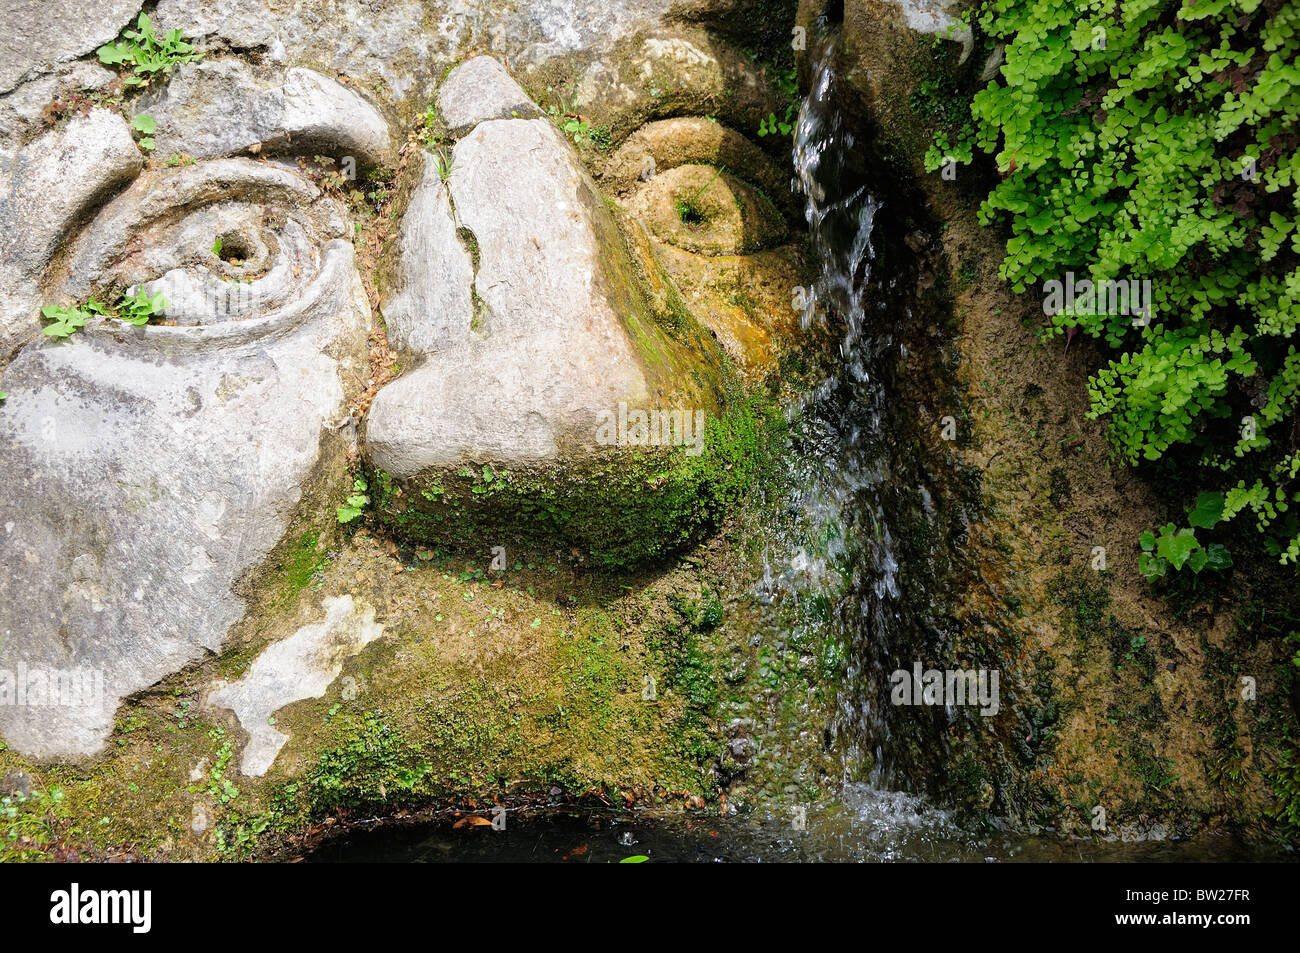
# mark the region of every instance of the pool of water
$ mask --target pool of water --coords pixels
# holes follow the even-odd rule
[[[1248,844],[1228,833],[1208,833],[1193,839],[1122,843],[963,830],[945,812],[934,810],[914,796],[853,784],[840,802],[784,817],[669,815],[635,811],[524,810],[507,812],[501,831],[484,824],[469,826],[453,817],[410,823],[377,823],[370,829],[354,825],[345,835],[323,842],[304,858],[308,862],[331,863],[399,862],[616,863],[639,857],[662,863],[842,862],[1237,862],[1294,859],[1276,849]]]

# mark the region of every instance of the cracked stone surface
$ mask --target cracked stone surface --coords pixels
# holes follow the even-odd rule
[[[105,0],[92,6],[67,0],[1,0],[0,5],[0,86],[0,93],[9,92],[26,78],[95,51],[98,47],[115,39],[123,28],[133,22],[143,0]]]
[[[616,227],[568,142],[545,120],[510,119],[482,122],[455,147],[449,186],[458,224],[471,231],[478,245],[479,265],[474,287],[483,304],[478,328],[447,329],[435,313],[407,331],[435,344],[421,364],[382,390],[372,406],[367,429],[367,448],[373,462],[397,478],[406,478],[428,468],[470,457],[508,464],[555,457],[565,431],[592,433],[599,410],[647,399],[647,382],[610,290],[603,244]],[[444,273],[460,270],[463,251],[444,224],[432,233],[442,240],[428,245],[407,244],[403,253],[413,258],[412,281],[438,286]],[[463,288],[457,308],[462,316],[471,305]]]
[[[181,65],[162,92],[144,98],[138,111],[151,115],[157,123],[155,151],[161,155],[184,153],[196,158],[227,156],[259,144],[265,154],[290,149],[304,155],[320,149],[334,155],[353,155],[364,167],[390,163],[393,157],[388,128],[383,116],[360,95],[335,80],[314,71],[297,67],[260,75],[240,60],[227,58]]]

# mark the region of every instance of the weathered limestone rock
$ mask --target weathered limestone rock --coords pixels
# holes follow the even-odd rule
[[[189,326],[133,326],[107,319],[60,343],[41,338],[23,348],[3,375],[8,397],[0,406],[0,572],[7,586],[0,608],[0,672],[91,673],[99,690],[67,704],[0,704],[0,734],[13,749],[39,757],[92,754],[108,737],[119,700],[219,648],[230,627],[245,613],[234,584],[269,553],[284,535],[343,409],[344,399],[364,371],[364,337],[369,312],[340,209],[288,169],[236,158],[148,172],[101,211],[69,248],[65,272],[47,276],[57,300],[76,302],[101,283],[129,286],[181,271],[198,283],[236,268],[210,252],[216,222],[230,238],[267,247],[265,276],[226,284],[247,287],[249,293],[190,303]]]
[[[973,48],[973,37],[970,27],[953,16],[958,4],[955,0],[896,0],[908,27],[917,32],[938,37],[961,44],[962,52],[959,64],[964,63]]]
[[[437,98],[439,115],[454,136],[463,135],[480,122],[488,119],[533,118],[541,112],[524,91],[497,61],[488,56],[477,56],[458,67],[447,78],[439,89]]]
[[[415,353],[415,367],[377,394],[368,419],[364,446],[370,463],[381,473],[382,513],[402,533],[435,541],[463,520],[484,518],[501,533],[519,531],[522,510],[541,507],[552,494],[554,526],[531,520],[561,539],[585,539],[571,499],[609,512],[584,514],[593,535],[607,532],[615,503],[603,493],[645,492],[643,461],[630,447],[606,446],[599,438],[600,423],[623,408],[682,410],[714,418],[723,405],[718,349],[688,314],[680,311],[681,331],[669,335],[648,306],[638,271],[654,265],[634,265],[613,218],[567,140],[547,120],[495,119],[482,122],[456,145],[445,190],[427,163],[412,202],[417,224],[403,237],[400,292],[384,309],[395,316],[396,338]],[[681,485],[663,476],[675,503],[621,529],[650,549],[669,548],[692,531],[690,518],[666,530],[658,521],[693,505]],[[464,283],[466,254],[452,225],[467,233],[476,266],[472,290]],[[708,463],[694,459],[689,480],[709,481]],[[662,475],[674,469],[662,460],[651,468]],[[479,112],[497,114],[490,101]]]
[[[970,29],[958,21],[955,0],[845,0],[840,42],[841,54],[837,61],[842,79],[861,93],[857,103],[849,102],[867,113],[878,133],[875,145],[883,154],[919,175],[925,175],[922,158],[931,144],[931,132],[910,105],[915,90],[939,71],[954,71],[965,63],[974,47]],[[798,23],[809,28],[809,43],[816,42],[812,21],[824,8],[813,0],[800,0]],[[951,42],[935,43],[936,37]]]
[[[465,55],[472,46],[483,47],[518,64],[538,64],[549,58],[582,49],[600,48],[654,25],[669,9],[673,0],[589,0],[503,5],[495,0],[449,0],[435,4],[413,0],[376,4],[360,0],[305,0],[288,5],[257,0],[213,0],[199,5],[187,0],[159,0],[154,19],[201,41],[220,41],[235,49],[262,49],[273,62],[309,62],[333,74],[351,76],[395,102],[428,102],[441,71]]]
[[[683,26],[663,29],[620,43],[612,52],[590,63],[578,80],[573,105],[596,126],[608,125],[617,141],[653,119],[680,115],[715,116],[734,129],[756,129],[769,112],[783,112],[786,104],[774,95],[761,70],[734,51],[715,43],[703,29]]]
[[[752,253],[775,244],[786,237],[785,222],[771,201],[738,178],[711,166],[686,163],[659,174],[644,188],[638,190],[628,203],[629,210],[642,218],[655,236],[676,246],[703,255],[716,256]]]
[[[472,290],[474,272],[470,254],[461,244],[451,207],[448,189],[440,176],[436,160],[426,154],[421,179],[403,216],[400,237],[401,250],[393,280],[394,290],[382,306],[390,346],[427,354],[466,339],[473,321]],[[439,269],[439,280],[429,280],[430,267]]]
[[[117,76],[98,64],[85,61],[79,61],[59,67],[53,71],[23,84],[11,93],[0,98],[0,140],[9,139],[14,147],[20,146],[23,133],[37,126],[43,119],[42,113],[50,103],[80,91],[96,91],[113,82]],[[9,167],[4,148],[0,145],[0,173],[7,172]]]
[[[391,163],[392,147],[386,122],[373,106],[351,89],[319,73],[303,68],[259,75],[237,58],[184,63],[159,94],[147,96],[138,109],[156,119],[155,150],[158,154],[186,153],[198,159],[230,155],[259,144],[266,153],[289,150],[309,154],[314,150],[336,155],[352,155],[362,167]]]
[[[778,168],[765,152],[737,131],[721,124],[701,117],[681,117],[649,123],[628,137],[610,159],[601,173],[601,187],[617,195],[626,195],[657,175],[686,164],[709,165],[742,177],[761,186],[783,211],[793,212],[795,205],[789,185],[790,171]]]
[[[458,339],[428,355],[423,365],[383,390],[372,407],[367,441],[375,464],[397,478],[408,478],[430,467],[481,457],[504,467],[555,456],[566,431],[594,433],[597,412],[626,400],[641,405],[650,395],[649,385],[615,303],[599,288],[609,235],[599,233],[588,216],[609,216],[565,140],[544,120],[496,120],[482,124],[456,146],[449,183],[459,222],[475,236],[479,261],[474,287],[483,304],[477,329],[464,328]],[[429,261],[426,279],[440,284],[444,257],[454,270],[464,254],[458,243],[422,248],[408,246],[405,253]],[[428,326],[412,330],[439,341],[444,316],[432,314]],[[466,295],[457,305],[462,315],[469,305]]]
[[[324,599],[325,617],[322,621],[305,626],[289,637],[271,645],[258,656],[241,678],[231,684],[221,683],[207,695],[208,704],[233,710],[250,739],[243,750],[240,771],[247,777],[264,775],[289,737],[272,726],[272,717],[276,711],[295,701],[321,696],[339,675],[346,659],[383,634],[384,627],[374,622],[374,607],[356,604],[350,595]]]
[[[132,22],[143,0],[106,0],[89,9],[85,4],[60,0],[2,0],[0,8],[0,93],[9,92],[25,79],[92,52],[102,45],[115,39],[123,28]]]
[[[818,332],[804,326],[796,289],[806,283],[799,251],[790,241],[789,225],[799,222],[788,173],[780,171],[769,156],[737,131],[709,119],[681,117],[651,123],[634,132],[606,163],[600,182],[653,234],[655,257],[693,315],[697,315],[748,381],[785,388],[792,383],[780,370],[783,357],[808,345]]]

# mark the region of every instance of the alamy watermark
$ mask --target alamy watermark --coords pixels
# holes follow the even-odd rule
[[[891,702],[895,705],[918,705],[936,706],[959,705],[978,705],[982,716],[991,717],[1000,711],[999,690],[999,672],[995,670],[974,669],[924,670],[920,661],[914,663],[912,672],[900,668],[891,674]]]
[[[1045,282],[1043,288],[1044,295],[1043,312],[1049,316],[1060,314],[1083,316],[1130,316],[1135,327],[1144,327],[1149,324],[1152,316],[1152,287],[1150,279],[1108,280],[1096,282],[1086,278],[1076,281],[1074,271],[1067,271],[1064,282],[1054,279]]]
[[[652,410],[630,409],[626,403],[620,402],[616,411],[604,410],[599,412],[595,436],[597,443],[603,446],[665,447],[670,446],[684,446],[689,456],[698,456],[703,452],[706,415],[705,410]]]
[[[54,925],[129,925],[135,934],[149,934],[151,927],[152,890],[104,890],[82,889],[78,882],[72,882],[68,890],[56,890],[50,894],[51,909],[48,920]]]
[[[25,662],[19,662],[16,670],[0,668],[0,706],[35,707],[80,707],[96,709],[101,707],[104,696],[104,676],[102,671],[88,668],[64,669],[29,668]]]

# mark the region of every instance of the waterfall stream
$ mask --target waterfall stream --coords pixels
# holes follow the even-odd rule
[[[891,267],[878,269],[882,227],[893,212],[890,199],[878,196],[865,146],[841,109],[835,63],[837,33],[822,21],[809,59],[810,83],[796,125],[793,155],[797,187],[804,195],[810,242],[819,273],[807,299],[804,322],[828,322],[840,336],[839,359],[831,379],[803,401],[795,416],[790,508],[797,513],[794,530],[772,548],[791,547],[785,571],[770,571],[760,587],[765,598],[774,599],[782,588],[836,594],[830,623],[846,650],[846,665],[833,728],[841,746],[846,782],[857,776],[857,766],[870,763],[869,783],[882,787],[909,787],[890,744],[898,720],[884,703],[888,676],[906,658],[908,668],[931,623],[922,617],[929,604],[926,555],[902,539],[912,522],[937,520],[934,493],[912,449],[916,442],[890,396],[891,365],[907,350],[902,329],[913,316],[906,275]]]

